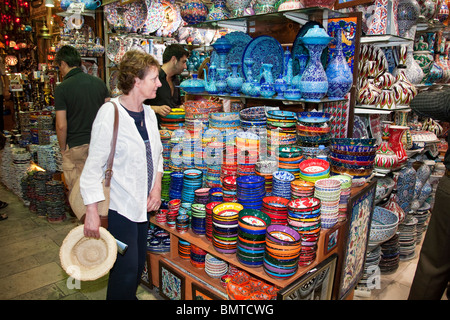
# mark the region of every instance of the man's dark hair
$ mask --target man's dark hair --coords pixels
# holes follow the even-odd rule
[[[184,56],[189,57],[189,51],[185,49],[182,45],[176,44],[172,44],[167,47],[166,48],[163,54],[163,64],[168,62],[173,57],[171,56],[175,56],[177,60],[179,60]]]
[[[61,62],[61,61],[65,61],[69,67],[80,67],[81,65],[81,58],[80,54],[77,49],[72,46],[66,45],[62,47],[61,47],[57,53],[55,59],[55,63],[60,66]]]

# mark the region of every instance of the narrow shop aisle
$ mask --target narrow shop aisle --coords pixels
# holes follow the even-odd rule
[[[0,212],[8,214],[9,218],[0,222],[0,300],[104,300],[106,295],[107,276],[92,282],[82,282],[80,288],[72,288],[73,283],[67,281],[67,275],[61,267],[59,260],[59,248],[67,233],[78,224],[72,217],[61,223],[50,223],[45,219],[38,217],[28,209],[19,198],[0,184],[0,200],[8,202],[9,206]],[[382,275],[380,289],[373,289],[369,297],[355,296],[354,300],[406,300],[416,267],[418,256],[410,261],[401,262],[397,271],[389,275]],[[138,291],[138,298],[142,300],[162,300],[155,289],[151,290],[141,286]]]

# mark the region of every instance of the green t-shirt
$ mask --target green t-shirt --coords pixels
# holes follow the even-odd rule
[[[66,110],[67,122],[67,143],[70,148],[89,143],[91,135],[92,124],[96,116],[98,110],[104,103],[106,98],[109,97],[109,92],[104,82],[99,78],[86,74],[79,68],[75,68],[68,72],[63,81],[55,88],[55,111]]]

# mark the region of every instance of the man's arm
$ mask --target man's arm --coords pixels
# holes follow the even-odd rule
[[[66,149],[67,129],[67,125],[66,110],[59,110],[57,111],[56,112],[56,132],[61,152],[63,153]]]
[[[167,105],[156,106],[152,105],[151,104],[151,108],[156,112],[154,113],[158,114],[163,117],[168,115],[171,111],[171,107]]]

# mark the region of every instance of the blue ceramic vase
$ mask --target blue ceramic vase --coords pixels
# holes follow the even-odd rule
[[[332,38],[326,34],[325,30],[316,25],[308,31],[302,39],[303,42],[309,53],[310,58],[299,84],[299,88],[304,99],[311,101],[320,101],[326,94],[328,90],[328,80],[324,69],[320,59],[322,52],[328,45]]]
[[[336,46],[334,54],[327,66],[326,73],[327,78],[328,82],[328,90],[327,92],[328,98],[336,99],[340,99],[344,97],[350,90],[353,82],[353,75],[349,66],[343,54],[341,38],[342,34],[342,29],[338,28],[340,29],[336,29]]]
[[[232,72],[227,78],[227,82],[228,88],[232,91],[231,95],[234,96],[239,96],[239,93],[244,82],[244,78],[240,76],[238,72],[238,68],[240,64],[236,62],[231,62],[230,64],[232,71]]]
[[[246,80],[243,84],[241,88],[241,92],[245,95],[251,95],[250,92],[252,90],[253,82],[252,67],[254,63],[254,60],[250,58],[246,58],[248,59],[244,59],[244,65],[245,63],[247,69]]]

